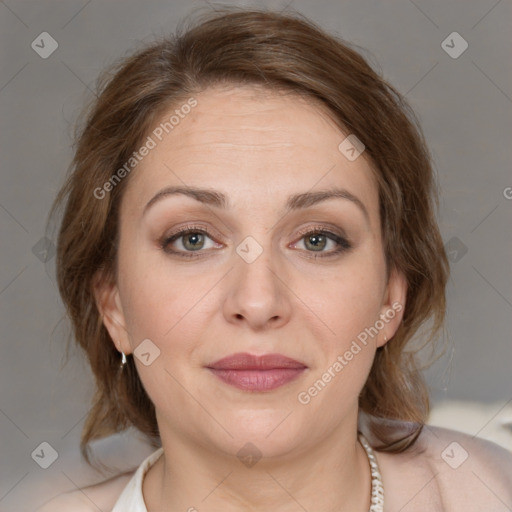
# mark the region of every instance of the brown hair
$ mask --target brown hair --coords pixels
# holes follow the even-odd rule
[[[129,176],[120,182],[101,200],[93,192],[103,186],[139,146],[155,121],[171,107],[215,84],[254,85],[298,94],[321,104],[342,130],[356,135],[365,145],[365,154],[371,159],[378,184],[382,233],[388,270],[395,267],[405,275],[408,287],[406,305],[401,325],[392,340],[378,350],[370,373],[359,400],[360,410],[370,417],[370,429],[380,442],[379,450],[399,452],[413,445],[429,413],[428,392],[413,351],[404,349],[421,325],[430,324],[426,342],[432,342],[445,321],[445,287],[448,276],[448,263],[435,217],[437,191],[429,154],[415,116],[401,95],[372,69],[362,56],[341,40],[328,34],[298,13],[287,14],[230,7],[210,13],[176,35],[151,44],[124,60],[99,80],[98,93],[78,134],[71,171],[52,208],[52,214],[60,204],[65,206],[58,237],[57,274],[59,289],[71,320],[76,341],[86,353],[96,380],[96,390],[92,406],[82,432],[81,450],[87,462],[89,442],[132,426],[149,436],[157,445],[159,436],[154,407],[139,379],[133,359],[130,355],[123,371],[118,373],[120,358],[98,311],[93,292],[93,279],[100,269],[105,278],[115,280],[119,205]],[[401,420],[414,426],[407,435],[398,437],[379,424],[379,418]]]

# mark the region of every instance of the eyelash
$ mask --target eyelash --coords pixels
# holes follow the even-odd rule
[[[160,243],[161,248],[167,253],[185,258],[195,258],[202,257],[201,250],[197,251],[176,251],[168,249],[169,245],[183,236],[190,234],[202,234],[212,238],[210,232],[199,226],[185,226],[168,237],[165,237]],[[325,236],[336,243],[338,246],[335,250],[324,253],[320,252],[311,256],[316,259],[318,257],[325,258],[332,257],[345,252],[349,251],[352,247],[351,243],[345,238],[323,228],[319,227],[315,227],[299,232],[300,237],[299,241],[308,236],[319,235]],[[316,251],[305,251],[314,253]]]

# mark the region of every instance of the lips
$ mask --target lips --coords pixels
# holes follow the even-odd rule
[[[257,356],[246,353],[237,353],[221,359],[207,366],[209,368],[220,370],[261,370],[284,369],[303,369],[307,367],[304,364],[280,354],[269,354]]]
[[[214,375],[226,383],[233,386],[246,391],[260,392],[273,390],[293,380],[301,375],[308,368],[305,364],[280,354],[269,354],[257,356],[246,353],[237,353],[219,360],[206,366]]]

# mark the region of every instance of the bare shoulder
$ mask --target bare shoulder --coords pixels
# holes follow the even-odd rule
[[[116,476],[105,481],[76,490],[60,494],[37,509],[35,512],[89,512],[101,510],[106,512],[112,510],[119,496],[135,472],[133,471]]]
[[[378,461],[382,461],[382,472],[384,488],[388,490],[389,502],[405,512],[420,510],[425,507],[429,510],[442,510],[448,512],[462,510],[483,510],[493,512],[512,510],[512,452],[494,443],[453,430],[426,425],[413,447],[401,454],[391,454],[377,453]]]

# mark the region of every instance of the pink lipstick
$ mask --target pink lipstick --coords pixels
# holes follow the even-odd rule
[[[257,356],[246,353],[237,353],[219,360],[206,366],[212,373],[226,383],[245,391],[258,392],[270,391],[279,387],[293,380],[301,375],[307,366],[300,362],[280,354],[269,354]]]

